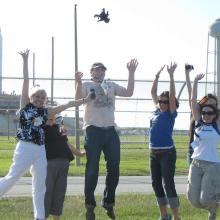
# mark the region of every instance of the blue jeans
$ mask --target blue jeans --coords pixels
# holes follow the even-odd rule
[[[154,190],[159,205],[166,205],[168,202],[171,208],[175,208],[179,207],[179,200],[176,192],[174,178],[175,172],[176,156],[176,152],[175,147],[171,149],[168,149],[160,153],[159,152],[155,153],[151,150],[150,157],[150,165],[152,182],[152,186]]]
[[[104,207],[113,206],[115,202],[115,191],[119,181],[119,175],[120,153],[120,142],[119,137],[114,127],[105,128],[101,128],[93,126],[86,127],[86,133],[84,146],[86,151],[87,163],[86,161],[85,180],[85,186],[84,190],[85,196],[85,205],[96,206],[96,200],[95,202],[94,192],[97,185],[98,178],[99,172],[99,164],[101,152],[103,151],[106,164],[107,173],[106,178],[102,204]]]

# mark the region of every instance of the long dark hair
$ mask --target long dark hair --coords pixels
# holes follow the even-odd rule
[[[169,99],[169,91],[164,91],[158,96],[161,97],[165,97]],[[179,102],[175,96],[176,106],[177,109],[179,106]]]
[[[200,107],[201,105],[205,105],[205,104],[208,100],[209,99],[214,99],[216,102],[216,108],[218,104],[218,100],[216,96],[210,93],[208,93],[208,94],[204,96],[200,99],[198,103],[199,103]]]

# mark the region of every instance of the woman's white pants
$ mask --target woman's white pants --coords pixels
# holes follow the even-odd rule
[[[8,191],[25,172],[26,172],[29,168],[32,176],[32,192],[34,212],[34,217],[40,219],[45,219],[44,199],[46,188],[45,183],[46,177],[47,163],[45,149],[45,145],[37,145],[30,142],[19,141],[16,146],[13,158],[13,162],[8,173],[4,178],[0,179],[0,196],[1,196]]]

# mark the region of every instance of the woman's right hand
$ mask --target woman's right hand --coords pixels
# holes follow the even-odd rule
[[[28,49],[18,52],[22,57],[24,60],[27,60],[29,55],[30,49]]]

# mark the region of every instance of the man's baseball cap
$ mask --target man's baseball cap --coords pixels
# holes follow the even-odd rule
[[[98,68],[103,68],[101,69],[107,70],[107,69],[102,63],[98,62],[94,63],[91,67],[91,70]]]

